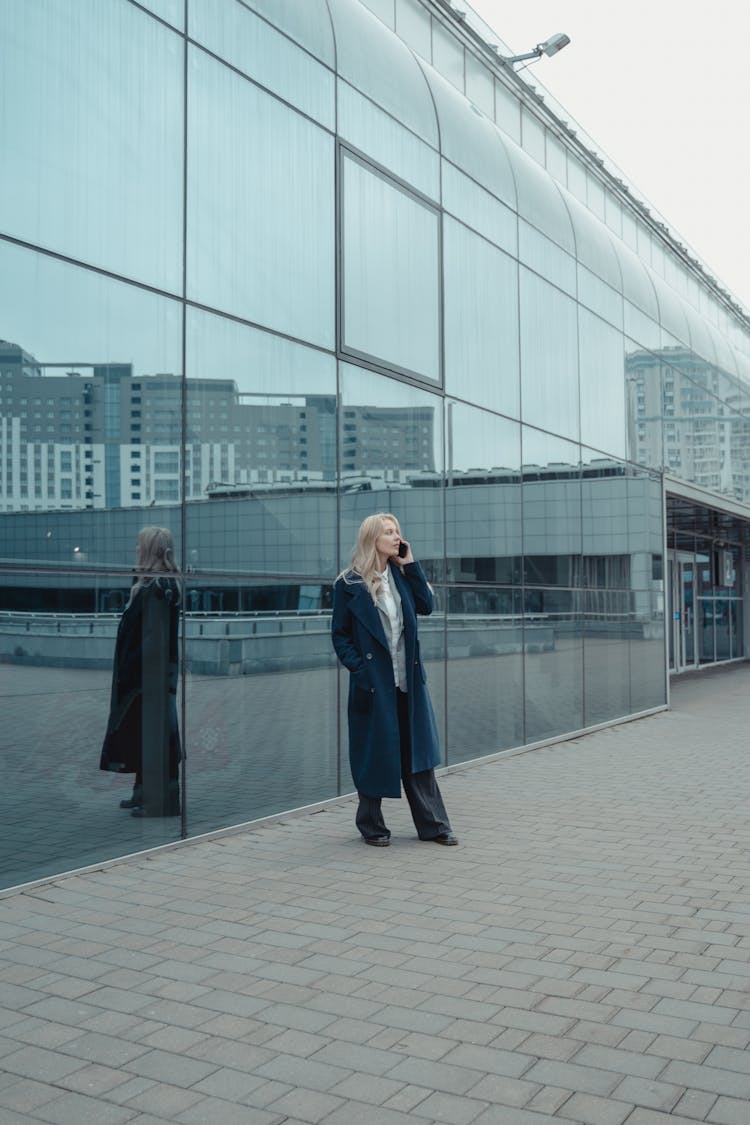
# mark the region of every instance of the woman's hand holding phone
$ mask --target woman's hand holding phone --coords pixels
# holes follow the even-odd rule
[[[398,557],[406,562],[410,563],[414,561],[410,545],[407,540],[401,539],[398,550]]]

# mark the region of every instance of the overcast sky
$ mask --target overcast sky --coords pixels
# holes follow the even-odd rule
[[[750,161],[747,116],[750,105],[750,68],[746,53],[750,45],[750,5],[743,0],[713,0],[708,4],[689,0],[629,0],[628,4],[613,5],[602,0],[470,0],[474,9],[515,53],[523,53],[558,31],[568,33],[572,42],[562,51],[531,66],[523,77],[546,87],[597,144],[597,149],[616,163],[634,188],[662,214],[668,225],[701,258],[718,280],[750,310],[750,245],[748,213],[750,194]]]

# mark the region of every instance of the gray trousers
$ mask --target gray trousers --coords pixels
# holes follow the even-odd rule
[[[400,742],[402,784],[408,801],[418,836],[423,840],[429,840],[451,831],[448,817],[433,769],[411,773],[411,749],[408,718],[408,695],[394,688],[396,695]],[[390,837],[390,832],[385,824],[382,813],[382,798],[359,795],[359,802],[356,818],[356,826],[365,838]]]

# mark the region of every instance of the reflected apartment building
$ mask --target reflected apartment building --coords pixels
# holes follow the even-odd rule
[[[349,556],[358,523],[373,510],[396,513],[435,589],[436,610],[420,633],[447,766],[537,745],[667,706],[670,674],[747,657],[750,636],[744,614],[750,510],[750,319],[553,107],[497,57],[488,27],[440,0],[98,0],[36,0],[0,8],[0,59],[10,95],[0,106],[0,131],[18,172],[0,182],[0,651],[6,798],[27,811],[0,847],[0,886],[10,886],[350,793],[343,705],[346,685],[329,645],[331,583]],[[137,531],[151,523],[169,527],[177,542],[181,594],[179,716],[186,749],[180,819],[120,816],[121,780],[98,771],[116,626],[131,584]]]

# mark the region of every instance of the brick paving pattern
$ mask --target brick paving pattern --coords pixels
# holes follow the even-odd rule
[[[440,781],[462,846],[447,850],[415,839],[405,802],[386,802],[393,843],[389,849],[366,848],[354,834],[353,801],[62,879],[0,897],[0,1123],[246,1125],[532,1125],[550,1120],[598,1125],[685,1125],[699,1121],[730,1125],[750,1122],[750,858],[748,713],[749,665],[686,676],[673,687],[673,710],[536,751],[457,770]]]

